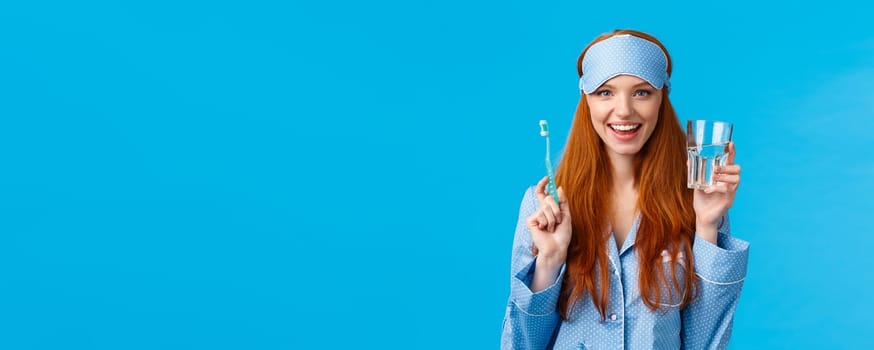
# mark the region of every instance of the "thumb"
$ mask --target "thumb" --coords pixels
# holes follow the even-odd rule
[[[730,141],[728,145],[728,152],[727,165],[733,165],[734,163],[736,151],[735,150],[734,142]]]
[[[563,214],[565,214],[569,215],[570,213],[568,199],[564,192],[562,187],[558,187],[557,192],[559,199],[560,205],[560,209]]]

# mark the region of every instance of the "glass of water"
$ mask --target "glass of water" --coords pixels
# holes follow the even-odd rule
[[[729,122],[706,120],[688,120],[686,129],[687,147],[687,166],[688,170],[687,187],[691,189],[707,189],[717,184],[713,179],[714,166],[725,166],[728,158],[728,144],[732,137],[733,125]]]

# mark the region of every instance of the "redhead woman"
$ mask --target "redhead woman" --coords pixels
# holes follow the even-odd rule
[[[732,205],[740,180],[740,166],[734,163],[735,144],[729,143],[727,165],[714,169],[718,185],[705,190],[686,189],[686,138],[669,98],[672,63],[666,48],[653,36],[633,30],[618,30],[598,37],[584,49],[577,62],[581,95],[566,145],[556,171],[558,203],[546,192],[547,177],[528,189],[523,196],[512,252],[511,290],[503,326],[501,349],[724,349],[731,335],[733,317],[745,277],[749,243],[731,236],[727,211]]]

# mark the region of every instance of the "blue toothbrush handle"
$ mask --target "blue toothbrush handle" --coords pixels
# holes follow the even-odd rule
[[[554,174],[549,160],[547,158],[546,163],[548,179],[547,189],[549,194],[553,197],[556,203],[560,205],[560,201],[558,196],[555,182],[554,178]]]

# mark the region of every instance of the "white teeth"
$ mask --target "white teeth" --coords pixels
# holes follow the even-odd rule
[[[629,124],[617,125],[612,125],[608,125],[615,130],[620,131],[628,131],[633,130],[639,127],[641,125],[639,124],[632,124],[634,125]]]

